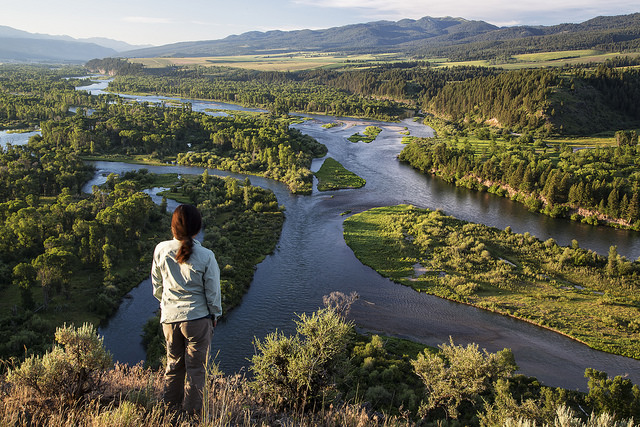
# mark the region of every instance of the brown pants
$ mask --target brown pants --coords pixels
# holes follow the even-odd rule
[[[190,414],[198,416],[202,407],[203,391],[205,384],[205,366],[207,362],[212,336],[212,320],[208,318],[166,324],[162,324],[167,346],[167,364],[164,379],[164,391],[163,400],[174,409],[183,409]]]

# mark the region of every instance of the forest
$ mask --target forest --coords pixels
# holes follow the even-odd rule
[[[415,139],[399,154],[399,159],[426,173],[432,173],[456,185],[502,195],[525,204],[530,210],[544,213],[553,217],[565,217],[595,225],[602,223],[614,226],[622,226],[640,230],[640,172],[639,168],[640,150],[636,142],[618,147],[605,146],[591,149],[575,150],[568,146],[548,146],[544,143],[525,142],[513,143],[492,141],[481,149],[475,150],[470,143],[458,142],[456,137],[449,139],[439,138]],[[629,137],[629,141],[637,141],[637,136],[634,131]]]
[[[520,133],[524,131],[542,135],[590,135],[595,133],[640,127],[640,111],[636,100],[640,94],[640,71],[636,67],[638,59],[619,58],[600,63],[538,70],[532,69],[514,70],[469,66],[433,68],[427,63],[403,62],[360,69],[327,70],[319,69],[291,72],[265,72],[217,67],[146,69],[137,66],[134,73],[124,64],[121,72],[116,64],[95,62],[91,68],[96,69],[110,65],[117,76],[110,84],[110,90],[127,93],[148,93],[232,102],[247,106],[260,106],[277,114],[293,111],[364,117],[394,121],[417,110],[455,122],[462,126],[472,123],[488,123],[506,132]]]
[[[55,327],[65,322],[100,322],[113,313],[123,296],[149,274],[147,266],[154,244],[169,234],[168,216],[163,206],[156,206],[142,190],[162,182],[170,185],[172,197],[197,204],[203,212],[207,229],[205,243],[225,253],[220,258],[223,280],[224,305],[227,310],[238,304],[250,283],[254,265],[275,248],[284,219],[274,194],[251,185],[249,180],[222,179],[206,174],[196,180],[176,177],[158,177],[145,171],[109,176],[103,186],[94,186],[90,194],[82,193],[82,187],[96,172],[84,159],[93,155],[147,155],[158,161],[196,144],[220,145],[219,161],[226,160],[223,156],[246,149],[264,159],[264,166],[257,160],[252,163],[252,172],[258,173],[261,167],[275,177],[286,176],[294,183],[301,175],[295,169],[307,170],[311,157],[327,149],[282,123],[266,118],[210,118],[191,112],[188,105],[180,108],[107,102],[115,96],[92,97],[80,91],[75,98],[62,69],[54,72],[48,68],[7,66],[6,77],[1,80],[21,102],[2,105],[2,112],[13,106],[48,104],[45,98],[56,95],[56,116],[39,117],[37,109],[24,108],[20,121],[3,122],[5,127],[31,128],[37,120],[42,134],[32,137],[26,145],[8,145],[0,150],[0,227],[4,237],[0,246],[0,293],[2,301],[0,358],[25,357],[25,347],[30,355],[43,353],[50,345]],[[241,169],[244,163],[231,160],[227,168]],[[212,138],[218,130],[229,131]],[[69,106],[77,106],[75,113],[69,111]],[[85,298],[89,292],[96,298]]]
[[[148,274],[139,262],[152,247],[152,241],[160,232],[162,214],[148,196],[144,194],[130,181],[120,182],[109,191],[95,187],[91,194],[81,194],[81,187],[94,173],[68,146],[56,143],[52,135],[43,130],[43,138],[35,138],[26,146],[6,147],[0,155],[2,183],[1,206],[3,240],[0,250],[2,313],[0,332],[3,338],[0,353],[4,357],[24,355],[25,351],[41,353],[49,346],[55,325],[63,322],[96,321],[105,317],[116,308],[121,297],[143,277]],[[95,294],[96,298],[86,299],[87,293]]]
[[[112,95],[91,96],[81,91],[76,91],[75,87],[81,85],[80,77],[87,74],[83,67],[68,67],[60,69],[42,66],[10,65],[2,64],[0,74],[0,128],[7,129],[20,129],[37,128],[42,121],[64,118],[73,106],[89,109],[114,101],[117,97]]]
[[[129,104],[121,101],[98,108],[89,115],[82,113],[56,121],[42,123],[42,129],[62,142],[68,143],[76,154],[87,157],[114,158],[118,156],[137,156],[140,160],[163,163],[174,161],[180,164],[195,165],[266,176],[285,182],[296,193],[310,192],[311,174],[309,168],[312,158],[324,155],[327,148],[289,126],[289,121],[275,119],[265,115],[239,115],[224,117],[208,115],[191,111],[190,104],[184,104],[179,107],[142,104]]]

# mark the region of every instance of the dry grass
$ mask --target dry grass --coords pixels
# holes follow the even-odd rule
[[[382,54],[348,55],[330,53],[308,52],[293,52],[276,54],[266,52],[260,55],[247,55],[173,58],[158,57],[154,58],[131,58],[131,62],[140,63],[149,68],[161,68],[169,66],[219,66],[266,71],[297,71],[318,68],[344,66],[348,61],[358,61],[366,65],[376,64],[382,62],[395,61],[407,59],[396,54]]]
[[[51,396],[39,396],[32,390],[7,383],[5,377],[0,377],[0,426],[30,426],[63,427],[80,426],[103,427],[210,426],[351,426],[355,427],[397,425],[407,425],[407,421],[371,413],[361,406],[351,405],[331,406],[317,410],[300,413],[278,412],[252,390],[248,381],[241,375],[226,376],[213,370],[208,379],[203,414],[195,419],[168,411],[161,401],[162,373],[137,366],[117,365],[104,376],[103,387],[84,400],[76,402],[66,402]]]
[[[560,67],[568,64],[572,65],[590,63],[599,63],[617,57],[637,57],[639,53],[605,53],[594,50],[576,50],[572,51],[546,52],[537,53],[514,55],[515,62],[503,63],[493,63],[485,60],[463,61],[458,62],[439,59],[431,59],[435,66],[440,67],[465,66],[475,66],[498,67],[508,69],[515,69],[545,67]]]

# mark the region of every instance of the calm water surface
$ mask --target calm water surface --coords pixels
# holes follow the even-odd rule
[[[522,373],[535,376],[547,385],[586,390],[585,368],[592,367],[616,375],[627,374],[636,383],[640,383],[640,361],[598,352],[565,337],[526,323],[420,293],[389,281],[359,262],[344,242],[342,235],[343,212],[349,210],[355,213],[374,207],[404,203],[443,211],[459,218],[502,228],[509,226],[516,232],[529,232],[543,240],[551,237],[565,246],[575,239],[584,247],[606,254],[610,245],[618,245],[618,252],[634,259],[640,255],[640,235],[632,232],[594,227],[532,213],[522,206],[507,199],[459,188],[419,173],[397,161],[396,156],[402,149],[400,132],[406,125],[414,136],[428,136],[431,129],[409,120],[396,124],[374,122],[384,130],[372,144],[350,143],[346,138],[372,122],[345,118],[346,126],[324,129],[320,125],[337,119],[325,116],[307,116],[313,119],[295,126],[328,146],[330,156],[368,181],[362,189],[315,193],[310,196],[292,196],[283,184],[259,177],[250,177],[251,183],[274,190],[279,202],[286,207],[286,219],[276,251],[258,266],[251,286],[240,306],[225,315],[215,332],[213,349],[222,370],[228,373],[245,369],[254,350],[252,341],[278,329],[287,333],[293,332],[295,313],[310,312],[322,305],[322,296],[336,290],[348,293],[355,290],[361,297],[352,309],[351,318],[363,330],[409,338],[432,346],[447,342],[451,336],[456,344],[476,343],[490,351],[511,348]],[[142,326],[159,306],[151,294],[151,283],[146,279],[125,298],[118,312],[101,330],[107,346],[120,362],[135,363],[144,358],[140,337]],[[104,181],[104,173],[137,169],[141,166],[96,161],[97,175],[87,187]],[[152,172],[202,173],[202,168],[175,166],[146,167]],[[208,108],[241,109],[237,106],[210,102],[192,101],[194,110],[203,111]],[[169,98],[135,96],[131,98],[154,102]],[[211,169],[212,174],[246,177]],[[102,91],[107,84],[102,82],[91,90]],[[319,159],[313,162],[312,169],[317,170],[323,161]]]
[[[21,132],[19,133],[7,131],[0,131],[0,146],[4,148],[7,144],[16,145],[26,145],[31,137],[35,135],[41,135],[41,131]]]

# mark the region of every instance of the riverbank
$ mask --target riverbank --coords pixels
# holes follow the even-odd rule
[[[600,225],[604,225],[615,228],[640,231],[640,221],[633,224],[628,220],[621,218],[615,218],[596,210],[589,209],[574,206],[568,203],[551,204],[548,199],[539,194],[522,192],[522,190],[516,189],[507,184],[501,182],[483,179],[472,174],[469,174],[455,180],[455,185],[473,190],[484,191],[522,203],[532,210],[536,211],[554,218],[560,217],[595,226]],[[442,177],[446,174],[434,169],[430,171],[434,176]]]
[[[638,176],[639,168],[635,161],[640,155],[639,147],[631,146],[622,148],[604,147],[588,150],[576,150],[570,146],[550,147],[523,142],[518,143],[489,141],[471,143],[467,140],[461,142],[456,139],[430,138],[413,138],[397,157],[423,173],[434,175],[458,186],[480,191],[485,191],[509,198],[526,206],[531,212],[538,212],[554,218],[565,218],[591,225],[605,225],[623,229],[640,230],[640,197]]]
[[[554,330],[586,344],[595,349],[640,359],[640,324],[635,320],[640,301],[635,294],[640,266],[614,255],[608,260],[576,246],[561,248],[552,239],[542,242],[528,233],[518,234],[459,220],[436,211],[422,210],[407,205],[374,209],[353,216],[345,221],[345,240],[360,260],[386,277],[416,290],[517,318]]]

